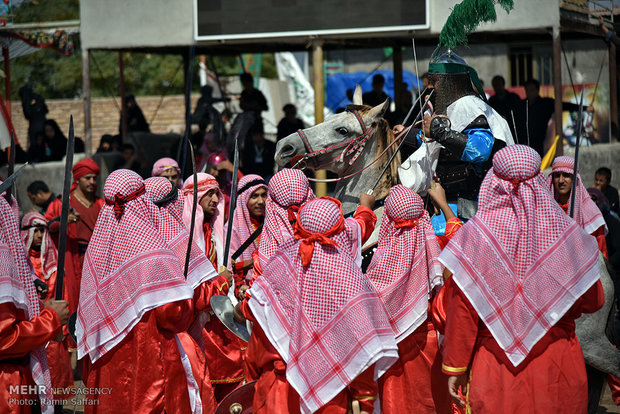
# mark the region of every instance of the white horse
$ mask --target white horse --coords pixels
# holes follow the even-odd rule
[[[331,116],[322,123],[290,135],[279,141],[276,148],[275,162],[281,167],[290,167],[303,165],[314,170],[324,169],[335,173],[339,176],[333,196],[342,202],[345,214],[354,212],[359,202],[359,195],[372,188],[397,147],[398,143],[383,116],[389,105],[389,100],[375,107],[362,105],[362,91],[358,84],[354,93],[353,104],[345,112]],[[372,194],[379,200],[385,198],[392,186],[398,183],[397,170],[400,164],[400,156],[397,155]]]

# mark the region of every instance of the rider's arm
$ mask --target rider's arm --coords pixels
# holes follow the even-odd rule
[[[463,161],[478,164],[482,163],[488,160],[492,153],[493,148],[495,144],[495,140],[484,116],[480,116],[473,121],[462,133],[452,129],[449,119],[442,117],[434,117],[431,122],[430,129],[430,136]]]

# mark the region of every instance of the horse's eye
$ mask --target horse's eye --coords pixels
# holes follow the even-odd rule
[[[340,127],[336,129],[337,130],[335,131],[344,136],[348,135],[348,131],[349,132],[346,127]]]

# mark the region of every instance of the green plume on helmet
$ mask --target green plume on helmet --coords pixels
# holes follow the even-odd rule
[[[458,45],[467,45],[467,34],[475,30],[481,22],[496,21],[497,17],[495,6],[496,2],[507,12],[513,9],[514,4],[514,0],[464,0],[460,3],[455,5],[440,34],[439,41],[439,45],[451,49],[455,49]]]

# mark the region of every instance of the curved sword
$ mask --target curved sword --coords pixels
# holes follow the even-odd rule
[[[58,258],[55,300],[63,300],[63,287],[65,268],[65,259],[68,219],[70,190],[72,179],[72,173],[74,149],[74,131],[73,116],[70,115],[69,133],[67,143],[66,152],[65,171],[60,222],[58,250]]]

